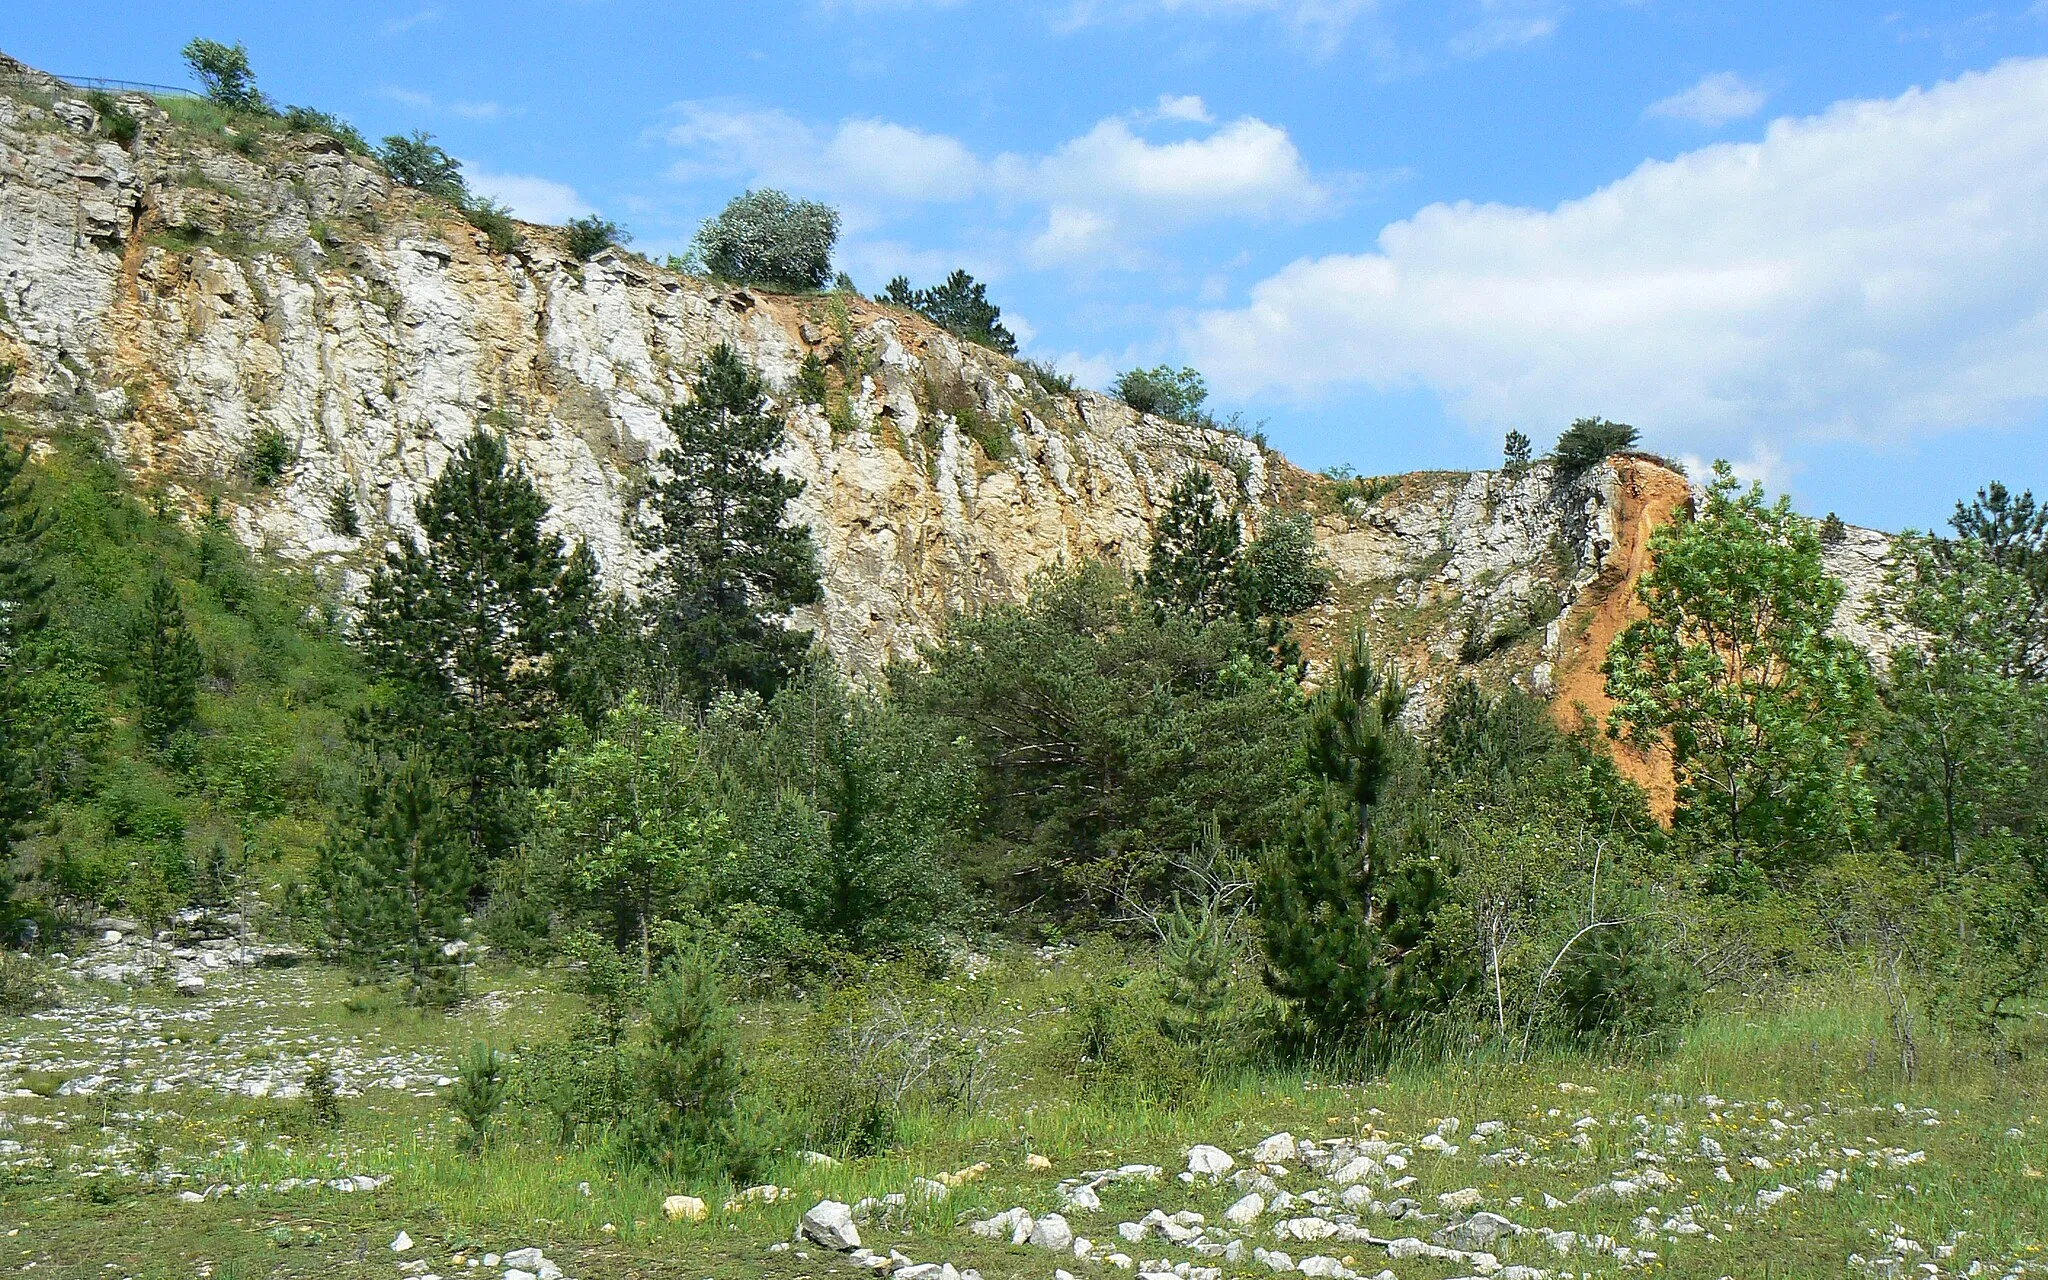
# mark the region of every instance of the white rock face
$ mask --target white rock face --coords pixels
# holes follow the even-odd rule
[[[58,112],[10,82],[0,93],[0,359],[16,366],[12,400],[32,431],[95,420],[116,456],[195,512],[216,492],[237,535],[354,594],[384,546],[413,532],[413,504],[477,424],[498,428],[552,504],[556,529],[589,545],[613,582],[631,588],[645,565],[633,535],[647,462],[671,442],[664,414],[688,397],[689,371],[718,342],[732,343],[763,376],[786,431],[773,464],[806,484],[789,517],[810,527],[820,551],[825,599],[797,616],[853,672],[871,674],[936,638],[951,612],[1022,596],[1034,572],[1095,557],[1138,567],[1171,484],[1191,466],[1206,466],[1256,527],[1284,508],[1316,510],[1315,533],[1338,575],[1338,600],[1304,621],[1310,654],[1327,652],[1361,614],[1383,651],[1397,653],[1416,687],[1411,715],[1429,715],[1466,636],[1527,636],[1502,661],[1533,687],[1547,681],[1559,642],[1528,622],[1592,584],[1614,539],[1615,472],[1597,467],[1583,484],[1556,487],[1541,463],[1521,476],[1437,473],[1407,477],[1389,493],[1333,510],[1327,486],[1239,436],[1144,417],[1106,396],[1043,388],[1012,362],[899,312],[850,295],[788,297],[720,288],[615,251],[578,263],[554,229],[527,226],[510,254],[391,183],[375,164],[315,135],[273,142],[255,159],[181,133],[144,97],[124,99],[142,131],[128,150],[98,137],[84,96],[48,81]],[[294,458],[277,485],[262,491],[232,479],[258,431],[281,431]],[[830,410],[803,401],[795,379],[809,355],[832,367]],[[363,523],[359,536],[329,529],[326,513],[338,488],[352,492]],[[1438,630],[1407,635],[1418,616]]]

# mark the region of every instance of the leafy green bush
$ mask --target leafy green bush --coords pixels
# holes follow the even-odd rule
[[[566,243],[570,253],[580,261],[587,261],[607,249],[627,243],[632,238],[617,225],[594,215],[571,219],[567,225]]]
[[[0,949],[0,1017],[16,1017],[56,1007],[59,1002],[58,989],[39,964],[26,955]]]
[[[434,136],[424,131],[416,131],[409,135],[389,135],[383,139],[378,156],[393,181],[460,206],[466,202],[468,190],[461,172],[461,163],[432,141]]]
[[[794,199],[775,189],[750,190],[733,199],[716,218],[705,221],[693,240],[692,255],[714,278],[795,291],[819,289],[832,279],[831,256],[839,231],[839,212],[821,203]]]
[[[502,254],[511,252],[524,242],[509,209],[497,201],[487,198],[470,198],[463,203],[462,210],[467,221],[484,235],[494,251]]]
[[[1074,378],[1048,362],[1035,359],[1024,359],[1019,361],[1019,365],[1032,380],[1047,394],[1058,396],[1071,396],[1077,394],[1078,388]]]
[[[101,126],[112,141],[125,148],[135,140],[140,130],[140,121],[110,94],[102,90],[93,90],[88,95],[88,101],[100,119]]]
[[[1206,383],[1201,374],[1189,366],[1177,370],[1163,364],[1150,369],[1133,369],[1120,374],[1112,387],[1113,394],[1140,413],[1152,414],[1187,425],[1212,426],[1214,422],[1202,409],[1208,394]]]
[[[280,118],[283,127],[292,132],[326,134],[341,142],[346,150],[359,155],[371,156],[376,152],[357,129],[349,122],[322,110],[300,106],[290,106],[285,109]]]

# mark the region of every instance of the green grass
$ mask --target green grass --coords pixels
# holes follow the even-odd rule
[[[1170,1178],[1193,1141],[1242,1150],[1281,1128],[1306,1138],[1384,1134],[1412,1144],[1448,1115],[1462,1120],[1458,1156],[1414,1156],[1415,1198],[1473,1186],[1510,1218],[1630,1240],[1647,1200],[1534,1207],[1633,1167],[1638,1149],[1658,1152],[1682,1186],[1654,1198],[1668,1215],[1689,1204],[1702,1221],[1733,1224],[1715,1235],[1656,1242],[1656,1276],[1842,1275],[1847,1255],[1883,1251],[1872,1230],[1896,1226],[1931,1249],[1961,1230],[1957,1261],[2039,1259],[2048,1206],[2041,1056],[2003,1063],[1927,1033],[1916,1077],[1905,1079],[1868,993],[1841,986],[1722,1009],[1661,1059],[1547,1055],[1522,1064],[1482,1051],[1448,1063],[1405,1062],[1371,1079],[1312,1069],[1236,1071],[1178,1102],[1074,1089],[1064,1002],[1095,977],[1089,958],[1052,965],[1012,956],[999,965],[977,1006],[992,1024],[1016,1030],[994,1054],[995,1087],[975,1106],[905,1115],[893,1150],[826,1169],[785,1156],[771,1178],[796,1194],[774,1205],[718,1210],[731,1189],[613,1168],[595,1151],[555,1146],[539,1118],[511,1112],[480,1156],[464,1149],[458,1124],[423,1079],[345,1099],[343,1124],[323,1130],[296,1101],[228,1096],[194,1084],[110,1100],[82,1096],[11,1098],[2,1133],[23,1150],[0,1160],[0,1270],[35,1260],[37,1275],[190,1276],[204,1259],[221,1275],[317,1276],[355,1256],[377,1257],[402,1226],[445,1274],[450,1254],[540,1244],[573,1275],[736,1277],[823,1274],[824,1259],[766,1252],[813,1202],[903,1191],[911,1179],[986,1162],[990,1170],[946,1200],[864,1233],[872,1247],[979,1268],[986,1277],[1051,1275],[1050,1256],[974,1237],[959,1224],[1018,1204],[1040,1213],[1057,1207],[1056,1180],[1084,1169],[1145,1160],[1168,1169],[1165,1183],[1108,1188],[1103,1213],[1075,1217],[1076,1230],[1100,1242],[1151,1207],[1194,1208],[1216,1222],[1236,1187],[1184,1188]],[[9,1028],[30,1064],[50,1059],[76,1074],[106,1052],[94,1026],[118,1015],[142,1030],[119,1066],[129,1081],[176,1078],[194,1063],[285,1068],[336,1052],[452,1063],[474,1041],[510,1047],[555,1033],[573,1007],[547,974],[489,969],[452,1017],[367,1001],[339,974],[319,968],[224,979],[199,1003],[143,994],[23,1021]],[[780,1088],[806,1062],[804,1007],[778,1002],[745,1007],[749,1061],[765,1084]],[[1485,1164],[1467,1135],[1480,1119],[1506,1120],[1530,1163]],[[391,1175],[374,1193],[254,1190],[256,1184],[347,1174]],[[716,1210],[704,1225],[664,1222],[660,1201],[677,1191],[703,1196]],[[1866,1153],[1840,1189],[1825,1195],[1808,1185],[1846,1146]],[[1727,1145],[1730,1185],[1691,1155],[1703,1134]],[[1392,1264],[1402,1280],[1443,1280],[1459,1269],[1420,1258]],[[1504,1261],[1557,1268],[1545,1245],[1526,1240],[1501,1250]],[[186,1204],[178,1192],[226,1185],[246,1194]],[[1800,1193],[1760,1212],[1755,1195],[1784,1181]],[[1387,1264],[1377,1250],[1345,1245],[1368,1276]],[[1623,1274],[1612,1258],[1572,1257],[1592,1275]],[[1925,1161],[1893,1167],[1869,1153],[1925,1151]],[[1685,1124],[1680,1146],[1662,1145],[1657,1125]],[[1769,1171],[1738,1164],[1736,1154],[1765,1154]],[[1594,1118],[1583,1149],[1573,1143],[1580,1116]],[[956,978],[935,988],[937,1000],[973,983]],[[1053,1161],[1049,1174],[1025,1166],[1032,1153]]]

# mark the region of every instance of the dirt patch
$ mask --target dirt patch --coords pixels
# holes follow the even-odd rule
[[[1606,694],[1601,666],[1612,642],[1632,622],[1645,615],[1636,588],[1651,564],[1650,536],[1692,500],[1689,484],[1683,475],[1642,458],[1627,456],[1614,458],[1618,481],[1615,544],[1598,576],[1564,617],[1562,653],[1554,671],[1557,693],[1551,707],[1560,724],[1574,727],[1585,714],[1602,724],[1615,703]],[[1616,743],[1614,756],[1625,774],[1645,788],[1653,815],[1668,824],[1675,809],[1675,779],[1669,751],[1662,746],[1647,752]]]

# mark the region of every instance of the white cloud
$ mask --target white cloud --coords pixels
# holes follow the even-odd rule
[[[1774,121],[1760,143],[1718,145],[1656,163],[1552,210],[1461,204],[1432,206],[1381,231],[1374,251],[1297,261],[1254,287],[1248,306],[1200,314],[1184,336],[1192,357],[1231,395],[1271,388],[1309,397],[1339,384],[1433,388],[1466,421],[1496,426],[1600,413],[1644,426],[1653,447],[1707,450],[1806,436],[1896,437],[2020,418],[2048,400],[2048,59],[2019,60],[1893,99],[1844,102],[1815,117]]]
[[[435,105],[434,99],[429,95],[390,85],[379,87],[378,94],[387,99],[418,110],[431,110]]]
[[[828,130],[816,129],[789,113],[698,102],[679,104],[662,137],[684,153],[670,172],[684,182],[711,175],[781,186],[846,202],[850,229],[877,220],[874,208],[978,200],[1008,208],[1043,210],[1044,223],[1026,236],[1022,251],[1036,265],[1107,263],[1130,268],[1144,259],[1137,245],[1159,230],[1214,218],[1298,218],[1323,213],[1334,202],[1284,130],[1252,117],[1213,126],[1200,136],[1154,143],[1135,128],[1131,118],[1113,117],[1042,155],[1004,154],[982,158],[956,138],[875,119],[849,119]],[[1201,99],[1168,97],[1156,109],[1133,118],[1156,120],[1169,109],[1183,123],[1207,118]]]
[[[1768,94],[1736,73],[1722,72],[1707,75],[1692,87],[1651,104],[1646,110],[1646,115],[1693,122],[1712,128],[1757,114],[1765,105]]]
[[[1160,121],[1175,121],[1195,123],[1210,123],[1214,120],[1201,97],[1196,95],[1181,95],[1161,94],[1152,117]]]
[[[449,109],[457,115],[470,120],[485,121],[497,119],[510,113],[506,107],[494,101],[473,102],[469,101],[458,101],[451,104]]]
[[[1204,137],[1157,144],[1140,137],[1121,119],[1104,120],[1088,133],[1065,144],[1034,165],[1020,169],[1011,161],[1011,178],[1020,191],[1046,186],[1074,200],[1093,204],[1146,205],[1165,213],[1228,215],[1306,214],[1319,212],[1329,197],[1310,175],[1300,153],[1285,130],[1253,118],[1241,118]]]
[[[441,15],[439,10],[434,8],[424,8],[410,14],[390,19],[383,23],[381,28],[383,35],[392,36],[403,34],[421,25],[437,20]]]
[[[479,195],[502,202],[520,219],[539,224],[560,225],[575,217],[591,215],[597,211],[569,185],[533,175],[497,173],[464,164],[463,174],[471,190]]]
[[[1449,43],[1450,52],[1459,57],[1474,58],[1546,39],[1556,31],[1558,22],[1547,0],[1481,0],[1480,9],[1483,16],[1475,23],[1452,38]]]
[[[1071,206],[1055,206],[1048,213],[1046,227],[1028,243],[1026,257],[1035,266],[1046,267],[1116,256],[1116,224],[1107,216],[1092,210]]]
[[[842,123],[823,149],[823,159],[845,184],[862,186],[888,198],[910,201],[939,201],[963,199],[971,195],[982,178],[982,165],[962,143],[952,137],[927,133],[880,120],[850,120]]]
[[[1729,460],[1732,473],[1745,485],[1762,484],[1768,492],[1786,492],[1794,473],[1801,469],[1795,464],[1788,464],[1781,450],[1767,441],[1753,441],[1749,457]],[[1687,453],[1678,460],[1688,476],[1699,484],[1705,483],[1713,475],[1713,461],[1694,453]]]

